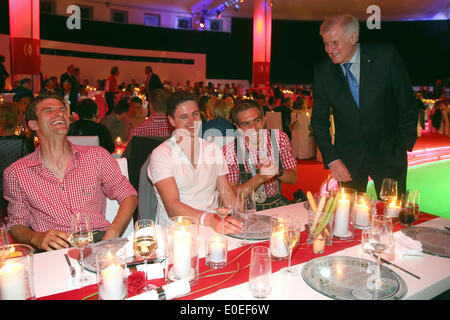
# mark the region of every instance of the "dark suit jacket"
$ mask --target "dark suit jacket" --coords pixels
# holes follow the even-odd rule
[[[146,88],[146,93],[147,97],[148,95],[152,90],[159,89],[163,88],[161,81],[158,75],[153,73],[152,73],[147,87]]]
[[[355,103],[343,72],[339,64],[335,65],[328,57],[314,69],[314,103],[311,120],[314,136],[322,154],[325,166],[336,159],[342,159],[352,175],[356,173],[364,161],[375,164],[382,164],[393,167],[401,168],[407,166],[407,157],[406,150],[412,150],[417,138],[417,125],[418,117],[417,106],[408,74],[402,61],[395,48],[389,45],[377,44],[360,44],[360,109]],[[332,146],[329,128],[330,106],[334,117],[335,129],[335,142]]]
[[[68,133],[69,136],[99,136],[99,145],[107,150],[108,152],[113,153],[115,150],[115,145],[110,132],[107,127],[99,123],[94,122],[89,120],[82,120],[84,119],[73,122],[70,126]]]

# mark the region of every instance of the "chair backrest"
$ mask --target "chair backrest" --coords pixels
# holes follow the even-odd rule
[[[107,197],[106,204],[106,208],[105,212],[106,218],[111,224],[113,222],[117,214],[119,208],[119,204],[116,200],[112,200],[108,198]],[[117,161],[121,170],[122,174],[128,178],[128,174],[127,159],[125,158],[118,158]],[[122,237],[128,237],[134,230],[134,221],[132,218],[131,220],[123,234]]]
[[[150,154],[147,159],[142,166],[140,172],[139,186],[139,190],[138,213],[139,219],[150,219],[156,222],[157,202],[157,198],[152,184],[148,176],[148,170],[147,170],[150,160]]]
[[[97,136],[67,136],[67,139],[72,143],[76,145],[89,146],[99,146],[99,137]]]
[[[276,129],[283,130],[282,121],[282,113],[280,112],[267,112],[265,116],[266,120],[266,125],[267,129]]]
[[[225,145],[235,140],[235,136],[209,136],[205,139],[207,140],[215,143],[221,148]]]

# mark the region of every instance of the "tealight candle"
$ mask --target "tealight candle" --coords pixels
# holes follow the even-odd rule
[[[209,261],[214,262],[223,262],[225,259],[225,245],[221,239],[217,238],[215,239],[209,243]]]
[[[285,242],[285,231],[283,230],[279,230],[281,231],[273,232],[271,235],[270,244],[270,248],[271,254],[275,257],[279,258],[283,258],[287,257],[289,253]]]
[[[0,270],[0,300],[26,300],[26,289],[25,268],[23,264],[19,262],[7,261]]]
[[[126,294],[124,281],[124,277],[123,275],[124,269],[118,264],[113,263],[103,270],[101,271],[102,285],[100,288],[101,292],[101,298],[104,300],[114,300],[123,299]]]
[[[122,144],[122,140],[120,136],[119,135],[116,139],[116,145],[119,146]]]
[[[334,234],[338,236],[347,236],[348,230],[349,217],[350,207],[350,201],[347,199],[345,199],[345,194],[346,193],[342,192],[342,199],[338,199],[338,206],[335,217],[335,221]]]
[[[394,199],[389,205],[387,209],[387,216],[394,218],[399,216],[400,206],[401,205],[397,205],[397,201]]]

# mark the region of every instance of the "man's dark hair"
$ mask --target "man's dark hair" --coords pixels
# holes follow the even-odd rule
[[[196,102],[196,100],[195,96],[190,93],[186,91],[177,91],[171,95],[168,101],[167,108],[167,115],[169,115],[173,118],[177,107],[182,103],[189,101],[193,101]]]
[[[146,66],[145,69],[151,73],[152,73],[152,67],[150,66]]]
[[[19,102],[22,98],[26,98],[27,97],[31,99],[34,99],[34,97],[31,90],[23,88],[23,89],[15,93],[13,97],[13,102]]]
[[[155,89],[150,92],[150,102],[154,110],[159,113],[164,113],[164,115],[167,111],[167,107],[169,96],[165,90],[163,89]]]
[[[118,114],[119,115],[123,113],[128,113],[129,111],[129,102],[125,99],[120,99],[116,105],[114,109],[114,113]]]
[[[130,103],[137,103],[142,104],[142,99],[136,96],[132,98],[131,97]]]
[[[83,99],[77,103],[77,109],[80,120],[87,119],[92,119],[93,116],[97,114],[98,107],[94,100],[88,98],[84,98],[86,99]]]
[[[31,83],[31,79],[29,78],[24,78],[20,80],[20,85],[22,85],[26,83]]]
[[[48,99],[55,99],[62,103],[64,105],[65,105],[65,101],[58,95],[51,93],[44,92],[33,99],[27,107],[25,114],[25,120],[28,124],[28,121],[33,120],[38,120],[36,106],[41,102]]]
[[[264,117],[264,111],[262,107],[254,100],[250,99],[246,99],[241,101],[234,106],[231,111],[231,116],[233,123],[237,124],[239,125],[238,121],[238,117],[237,117],[239,113],[255,107],[257,108],[262,120]]]
[[[111,72],[111,75],[115,75],[119,70],[120,69],[116,66],[112,67],[110,74]]]

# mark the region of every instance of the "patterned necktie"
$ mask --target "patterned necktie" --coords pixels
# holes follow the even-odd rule
[[[357,106],[358,106],[359,109],[359,87],[356,79],[350,70],[352,63],[345,63],[344,65],[346,72],[346,77],[349,84],[350,89]]]

